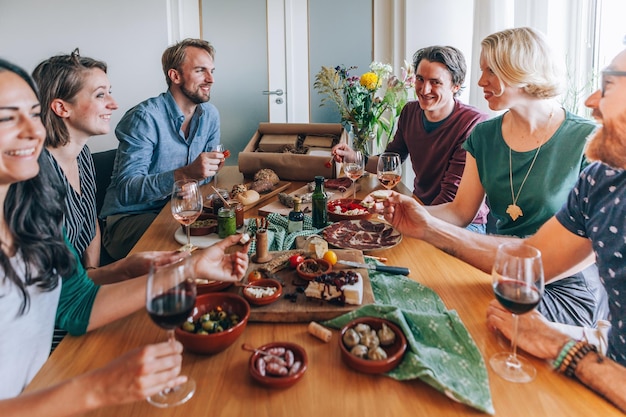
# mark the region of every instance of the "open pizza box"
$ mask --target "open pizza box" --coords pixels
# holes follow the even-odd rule
[[[281,180],[308,181],[313,181],[316,176],[320,175],[326,178],[336,178],[341,168],[333,160],[328,167],[332,147],[341,142],[347,143],[348,137],[347,133],[341,124],[313,123],[309,124],[293,123],[260,123],[258,129],[244,149],[238,156],[239,171],[246,177],[251,177],[259,170],[265,168],[273,169]]]

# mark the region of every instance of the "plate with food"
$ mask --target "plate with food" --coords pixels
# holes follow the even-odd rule
[[[373,220],[363,219],[359,220],[345,220],[334,223],[324,229],[323,234],[324,239],[330,244],[338,248],[347,249],[355,249],[364,251],[384,249],[388,249],[393,247],[400,243],[403,235],[387,223]]]

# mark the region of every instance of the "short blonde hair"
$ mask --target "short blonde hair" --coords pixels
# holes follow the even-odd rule
[[[552,98],[558,96],[562,90],[562,70],[554,58],[554,54],[542,33],[530,27],[521,27],[499,31],[488,36],[481,41],[482,55],[488,66],[499,79],[501,83],[520,88],[533,97],[542,98]]]

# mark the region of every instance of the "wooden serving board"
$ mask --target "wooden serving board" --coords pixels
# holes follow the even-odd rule
[[[341,305],[322,300],[308,299],[303,292],[298,291],[299,286],[302,290],[306,288],[307,282],[299,277],[294,269],[288,267],[275,274],[275,278],[283,282],[283,293],[280,299],[270,304],[263,306],[250,305],[251,311],[249,321],[256,322],[307,322],[315,320],[327,320],[349,312],[362,306],[346,304]],[[334,270],[351,269],[358,271],[363,278],[363,298],[362,305],[374,304],[374,297],[367,269],[358,269],[336,264]],[[352,250],[336,250],[339,259],[360,262],[364,262],[362,251]],[[242,295],[243,287],[233,286],[227,290]],[[298,293],[295,302],[285,298],[285,294]],[[257,269],[260,265],[250,261],[248,272]],[[277,255],[282,252],[269,252]]]
[[[265,193],[260,193],[260,199],[253,203],[252,204],[244,205],[244,212],[249,210],[275,196],[286,189],[292,184],[288,181],[283,181],[281,180],[273,189]],[[244,184],[248,187],[252,184],[250,183],[252,182]],[[206,205],[205,208],[206,210]]]
[[[259,208],[258,212],[259,216],[266,216],[271,213],[278,213],[287,216],[292,209],[285,206],[276,199],[270,203]],[[353,194],[353,189],[352,186],[344,192],[337,189],[324,189],[328,195],[328,200],[347,198],[352,198]],[[309,193],[308,185],[306,185],[290,193],[291,196],[299,196],[303,194]],[[311,203],[306,203],[301,205],[301,210],[306,213],[311,213]],[[360,190],[360,185],[357,181],[356,186],[357,191]]]

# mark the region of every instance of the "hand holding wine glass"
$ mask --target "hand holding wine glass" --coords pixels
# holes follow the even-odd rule
[[[193,245],[191,243],[189,226],[196,221],[202,212],[203,207],[202,202],[202,195],[196,180],[188,179],[176,181],[174,184],[171,197],[171,211],[174,218],[186,228],[187,243],[182,250],[191,250]]]
[[[360,151],[356,150],[344,159],[344,171],[349,179],[350,178],[353,184],[353,198],[356,199],[356,181],[363,175],[365,167],[365,159],[363,153]]]
[[[152,263],[149,273],[146,288],[146,308],[149,315],[156,325],[168,331],[168,341],[174,342],[174,329],[183,324],[192,313],[195,304],[196,294],[195,278],[191,276],[191,256],[187,255],[182,259],[171,265],[159,267]],[[192,397],[195,391],[195,381],[189,377],[185,383],[162,391],[152,396],[147,398],[148,402],[158,407],[167,407],[182,404]]]
[[[514,324],[511,342],[513,351],[498,353],[490,358],[490,363],[493,370],[503,378],[513,382],[529,382],[533,380],[536,374],[536,369],[525,359],[517,355],[517,335],[518,315],[529,312],[538,305],[543,295],[544,287],[544,277],[541,253],[535,248],[524,243],[504,243],[499,246],[492,271],[493,287],[496,298],[502,306],[513,314]]]
[[[377,176],[380,183],[388,190],[392,189],[400,182],[402,174],[402,165],[400,156],[398,153],[390,152],[385,152],[378,156],[377,172]]]

